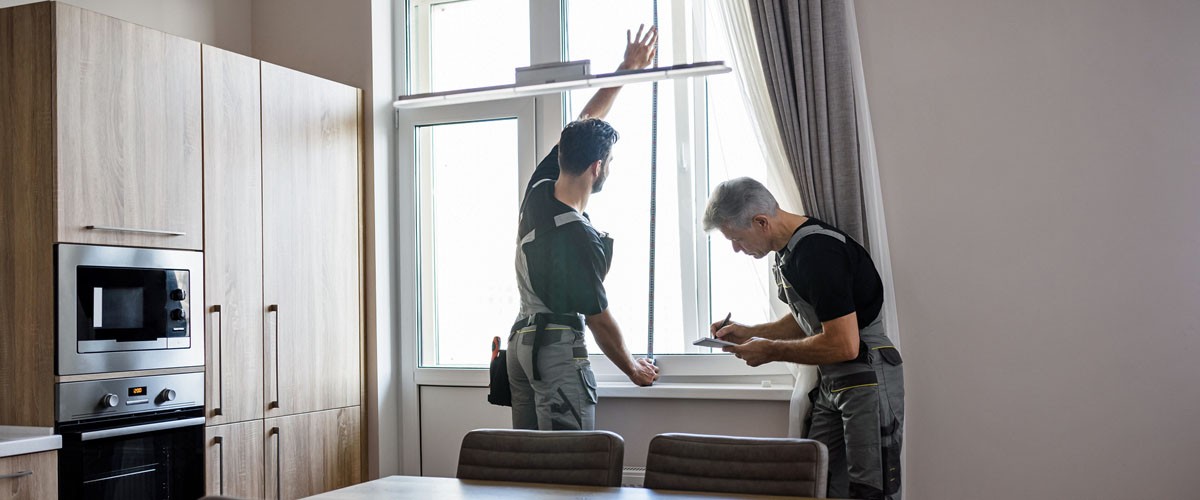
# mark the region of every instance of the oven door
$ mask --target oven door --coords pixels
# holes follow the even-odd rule
[[[203,323],[194,319],[202,315],[202,254],[198,252],[62,244],[57,247],[58,370],[61,375],[168,368],[203,364],[203,331],[192,327]]]
[[[145,417],[114,419],[60,426],[59,431],[63,438],[63,447],[60,451],[59,470],[59,492],[62,499],[195,499],[203,496],[204,458],[203,454],[204,420],[201,407]]]

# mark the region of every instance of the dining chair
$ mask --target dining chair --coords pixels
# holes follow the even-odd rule
[[[649,444],[644,483],[646,488],[723,493],[803,496],[821,498],[826,497],[828,461],[828,450],[822,443],[810,439],[741,437],[674,433],[656,435]]]
[[[553,431],[481,429],[469,432],[464,438],[460,449],[457,478],[468,479],[598,486],[620,486],[624,456],[624,441],[618,434],[606,431]]]

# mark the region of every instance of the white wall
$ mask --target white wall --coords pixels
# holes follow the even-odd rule
[[[856,1],[869,103],[872,113],[907,364],[907,495],[911,498],[1197,498],[1196,470],[1200,470],[1200,333],[1193,308],[1200,300],[1200,1],[1053,0],[1014,2],[946,0]]]
[[[188,39],[197,41],[245,55],[251,55],[251,3],[245,0],[71,0],[63,2]],[[0,8],[30,3],[36,0],[0,0]]]
[[[596,428],[615,432],[623,437],[625,445],[624,466],[644,466],[650,439],[659,433],[680,432],[765,437],[786,437],[788,432],[788,401],[703,400],[679,399],[602,398],[597,407]],[[420,392],[422,476],[455,477],[462,438],[471,430],[479,428],[511,428],[511,409],[487,404],[487,388],[422,386]]]

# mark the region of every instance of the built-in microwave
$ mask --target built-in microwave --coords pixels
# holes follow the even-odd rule
[[[57,301],[57,370],[59,375],[67,375],[196,366],[204,364],[203,297],[203,256],[199,251],[171,250],[66,244],[56,246]]]

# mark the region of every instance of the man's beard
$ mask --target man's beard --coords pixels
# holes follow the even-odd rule
[[[609,170],[605,167],[602,171],[601,175],[594,183],[592,187],[591,193],[594,194],[599,193],[602,189],[607,179],[609,174]]]

